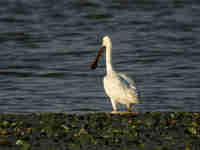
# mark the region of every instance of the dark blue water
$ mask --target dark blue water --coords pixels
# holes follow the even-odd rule
[[[100,67],[95,71],[90,70],[88,65],[94,58],[101,45],[101,40],[104,35],[108,35],[112,38],[113,46],[113,62],[115,70],[125,73],[136,81],[137,87],[140,93],[140,97],[141,103],[136,106],[137,111],[141,112],[152,111],[200,111],[200,105],[200,12],[200,2],[196,0],[179,0],[175,1],[163,0],[106,0],[102,1],[96,0],[17,0],[0,0],[0,112],[76,112],[99,111],[113,111],[109,100],[105,95],[102,83],[102,79],[105,74],[105,58],[101,60]],[[120,109],[124,109],[122,105]]]

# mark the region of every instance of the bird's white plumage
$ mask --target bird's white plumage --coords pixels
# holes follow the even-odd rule
[[[104,88],[106,93],[110,98],[112,100],[119,103],[124,104],[129,104],[133,103],[134,104],[138,103],[137,95],[136,90],[136,89],[133,84],[132,85],[130,81],[125,79],[128,77],[123,74],[119,74],[115,72],[113,72],[112,75],[106,75],[104,78]]]
[[[117,103],[124,104],[128,107],[128,111],[130,109],[130,105],[139,103],[139,102],[136,90],[134,83],[134,81],[132,80],[124,74],[115,72],[112,66],[112,46],[111,39],[107,36],[103,37],[102,46],[106,48],[106,75],[103,80],[104,86],[105,91],[109,98],[110,98],[112,105],[114,111],[117,111]],[[97,60],[96,62],[98,61],[98,57],[96,60]]]

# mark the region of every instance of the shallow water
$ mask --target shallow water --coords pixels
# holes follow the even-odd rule
[[[199,76],[200,70],[200,53],[199,49],[200,29],[200,3],[195,0],[189,2],[185,0],[174,1],[152,0],[123,0],[109,1],[87,0],[82,1],[74,0],[65,1],[45,0],[41,1],[37,0],[1,0],[0,5],[0,88],[0,112],[76,112],[99,111],[113,111],[109,100],[105,95],[102,83],[102,79],[105,74],[105,58],[101,60],[99,68],[95,71],[90,70],[88,65],[94,58],[101,44],[101,40],[104,35],[108,35],[112,38],[113,46],[113,62],[115,70],[125,73],[136,81],[137,89],[139,90],[141,103],[136,106],[136,110],[140,112],[153,111],[199,111],[200,105],[200,80]],[[123,105],[119,109],[124,110]]]

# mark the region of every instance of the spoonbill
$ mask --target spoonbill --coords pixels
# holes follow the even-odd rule
[[[90,64],[90,68],[92,69],[96,69],[98,61],[100,57],[106,48],[106,75],[103,80],[105,93],[106,93],[109,98],[110,98],[114,112],[118,111],[117,110],[117,105],[118,103],[123,104],[125,104],[129,112],[131,109],[132,104],[138,104],[139,102],[138,96],[137,94],[135,85],[133,80],[132,80],[124,74],[115,72],[115,71],[112,66],[112,44],[111,40],[109,36],[105,36],[102,41],[102,45],[99,51],[96,56],[95,60]]]

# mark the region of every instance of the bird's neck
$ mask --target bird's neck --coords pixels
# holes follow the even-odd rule
[[[112,46],[111,42],[107,44],[106,49],[106,68],[107,74],[111,74],[113,72],[112,63]]]

